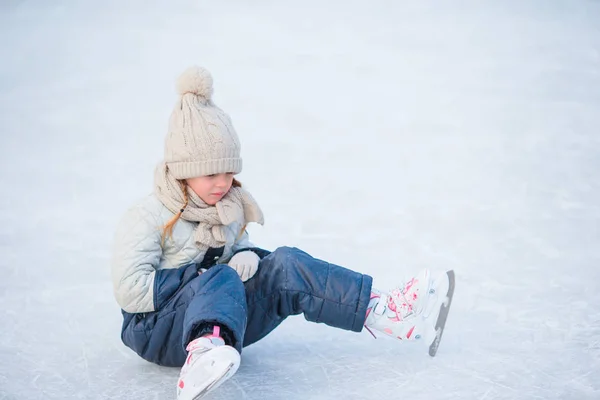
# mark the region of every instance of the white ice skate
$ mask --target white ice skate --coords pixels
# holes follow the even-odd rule
[[[403,285],[387,293],[383,293],[373,290],[370,303],[367,312],[365,327],[374,335],[371,329],[381,332],[389,336],[402,340],[425,342],[430,348],[430,355],[434,356],[443,330],[454,287],[454,275],[452,271],[442,273],[433,278],[429,270],[423,270],[415,277],[409,280]],[[442,315],[443,311],[443,321],[440,322]]]
[[[189,343],[186,349],[189,353],[184,365],[181,370],[177,390],[177,400],[196,400],[215,389],[232,376],[233,376],[239,367],[241,359],[240,355],[236,349],[225,344],[224,340],[219,335],[219,328],[217,325],[214,329],[213,335],[196,339]]]

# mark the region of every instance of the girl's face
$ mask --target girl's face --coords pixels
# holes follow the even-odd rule
[[[214,205],[224,197],[231,188],[234,176],[234,173],[221,173],[219,174],[186,179],[187,185],[191,187],[194,192],[208,205]]]

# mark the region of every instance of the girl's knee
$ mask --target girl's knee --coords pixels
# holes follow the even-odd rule
[[[269,258],[261,267],[265,268],[269,271],[270,281],[275,285],[281,289],[296,290],[306,290],[307,282],[312,280],[312,276],[320,270],[315,263],[316,260],[309,255],[298,248],[288,247],[280,247],[273,252]]]
[[[268,269],[271,275],[276,278],[275,281],[287,281],[287,277],[290,272],[288,271],[297,267],[297,249],[289,247],[280,247],[273,251],[261,264],[261,268]]]
[[[306,254],[299,249],[294,247],[283,246],[276,249],[268,256],[269,260],[275,264],[283,265],[287,265],[299,258],[301,256]]]
[[[236,271],[227,264],[217,264],[199,275],[205,279],[211,279],[216,278],[222,280],[238,280],[240,279]]]
[[[235,270],[226,264],[218,264],[201,273],[198,279],[195,280],[193,287],[193,296],[202,295],[207,292],[219,291],[223,290],[233,292],[243,291],[243,283]]]

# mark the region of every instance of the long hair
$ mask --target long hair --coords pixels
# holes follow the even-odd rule
[[[187,187],[185,180],[178,180],[184,197],[184,203],[178,213],[173,216],[163,227],[162,238],[161,242],[163,246],[166,238],[172,236],[173,228],[180,218],[188,204],[189,200],[188,198]],[[242,187],[242,183],[234,178],[232,182],[232,187]],[[242,231],[244,231],[245,225]]]

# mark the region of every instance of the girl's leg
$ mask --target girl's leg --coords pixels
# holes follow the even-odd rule
[[[186,347],[191,340],[206,333],[211,332],[214,325],[221,325],[221,333],[228,343],[240,351],[242,346],[247,318],[247,309],[243,284],[233,269],[225,265],[217,265],[198,276],[195,265],[191,265],[184,272],[181,288],[175,294],[159,311],[148,313],[144,315],[124,313],[125,317],[122,334],[123,342],[146,360],[160,365],[171,366],[183,366],[187,355]]]
[[[248,320],[243,345],[247,346],[263,338],[284,320],[287,316],[303,314],[308,321],[327,324],[333,327],[359,332],[363,327],[370,298],[372,281],[371,277],[315,258],[296,248],[283,247],[276,250],[261,261],[259,269],[255,276],[245,283],[248,312]]]

